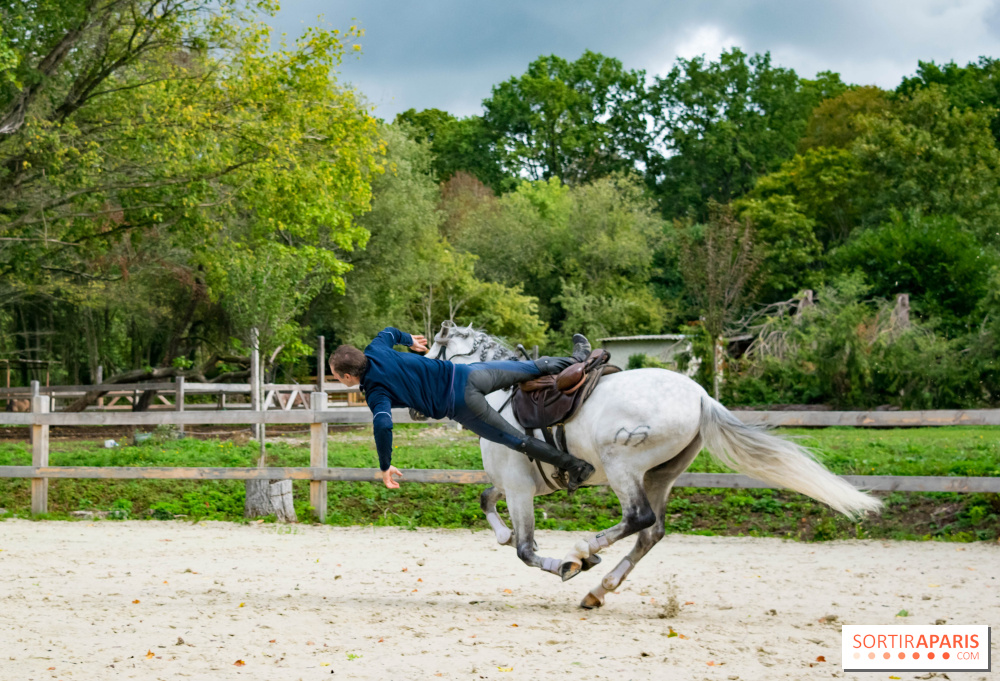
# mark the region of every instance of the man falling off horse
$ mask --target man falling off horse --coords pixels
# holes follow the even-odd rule
[[[426,338],[389,327],[380,332],[363,352],[351,345],[342,345],[331,355],[330,364],[334,377],[344,385],[351,387],[360,385],[374,417],[374,434],[384,485],[391,490],[400,486],[394,478],[403,474],[391,464],[392,446],[392,408],[408,407],[430,417],[453,419],[484,439],[503,445],[566,471],[568,488],[571,492],[584,483],[595,471],[592,465],[516,429],[487,403],[486,395],[542,375],[556,374],[572,364],[586,360],[590,352],[590,343],[581,334],[573,335],[574,349],[572,357],[545,357],[532,361],[504,360],[465,364],[423,357],[428,349]],[[412,353],[394,351],[396,344],[410,347]]]

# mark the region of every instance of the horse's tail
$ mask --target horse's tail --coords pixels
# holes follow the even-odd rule
[[[817,462],[809,450],[788,440],[767,433],[764,428],[745,425],[711,396],[703,395],[701,405],[700,432],[706,449],[719,461],[739,472],[757,479],[791,489],[823,502],[851,518],[869,511],[879,511],[882,505],[881,501],[859,491]]]

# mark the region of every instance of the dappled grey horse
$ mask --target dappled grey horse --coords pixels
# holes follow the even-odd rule
[[[516,546],[517,554],[526,564],[561,576],[564,582],[600,562],[599,552],[620,540],[637,533],[636,546],[584,597],[581,606],[590,608],[602,606],[607,593],[616,589],[639,561],[665,534],[666,500],[676,479],[690,465],[703,446],[719,461],[740,473],[805,494],[851,517],[881,508],[881,502],[863,493],[828,471],[804,447],[741,422],[694,381],[679,373],[662,369],[638,369],[607,375],[565,428],[566,446],[573,455],[590,462],[596,470],[587,485],[608,484],[621,502],[621,522],[573,545],[563,560],[536,555],[533,498],[552,492],[538,468],[523,454],[486,440],[480,440],[484,467],[492,485],[481,494],[481,506],[500,544]],[[485,333],[445,322],[429,350],[428,357],[462,363],[514,358],[514,353],[497,339]],[[489,404],[519,429],[509,403],[510,389],[489,394]],[[495,504],[505,496],[513,528],[513,534],[500,517]],[[545,476],[554,472],[551,466],[544,465]]]

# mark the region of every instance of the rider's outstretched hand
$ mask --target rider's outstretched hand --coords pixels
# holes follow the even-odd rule
[[[400,487],[399,483],[394,480],[392,476],[400,478],[404,477],[402,473],[394,466],[390,465],[389,469],[382,472],[382,478],[386,488],[391,489],[396,489]]]
[[[414,351],[422,354],[428,352],[427,338],[421,335],[414,335],[410,334],[414,342],[410,347]]]

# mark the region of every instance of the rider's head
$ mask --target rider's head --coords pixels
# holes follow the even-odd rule
[[[335,379],[349,387],[358,386],[367,368],[368,361],[362,351],[350,345],[340,345],[330,358],[330,367]]]

